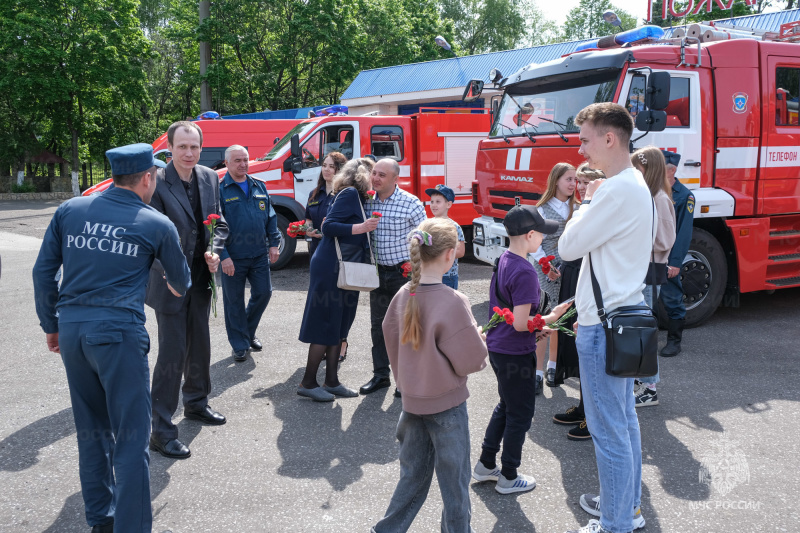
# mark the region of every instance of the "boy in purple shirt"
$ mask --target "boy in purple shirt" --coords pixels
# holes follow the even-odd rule
[[[473,471],[473,478],[479,481],[496,481],[496,491],[503,495],[535,489],[534,477],[516,473],[521,461],[522,447],[533,418],[535,405],[536,349],[537,334],[542,337],[552,333],[547,327],[543,332],[529,333],[527,325],[531,312],[539,306],[540,293],[537,272],[527,258],[528,254],[536,251],[541,244],[544,234],[552,234],[558,230],[558,222],[543,219],[536,208],[529,206],[516,206],[509,211],[503,222],[510,239],[509,248],[499,259],[490,287],[490,310],[496,306],[513,310],[514,318],[513,326],[503,322],[487,332],[487,344],[491,366],[497,377],[500,401],[495,408],[486,431],[480,459]],[[571,304],[558,305],[552,313],[543,317],[547,324],[557,320]],[[497,468],[496,457],[502,444],[501,468]]]

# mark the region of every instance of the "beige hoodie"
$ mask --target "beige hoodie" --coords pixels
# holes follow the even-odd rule
[[[487,349],[471,311],[468,297],[442,284],[419,286],[414,297],[418,299],[422,329],[422,337],[419,351],[413,349],[410,343],[401,344],[400,340],[403,324],[403,315],[410,296],[409,285],[405,284],[393,298],[383,322],[384,339],[397,388],[401,391],[404,411],[420,415],[438,413],[459,405],[470,396],[466,386],[467,375],[482,370],[486,365]]]

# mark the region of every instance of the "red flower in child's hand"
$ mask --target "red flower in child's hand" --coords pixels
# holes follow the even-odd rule
[[[499,315],[503,315],[503,310],[497,306],[496,306],[492,309],[494,313]]]
[[[506,308],[505,307],[502,311],[503,317],[505,321],[508,325],[513,325],[514,321],[514,316],[513,311],[510,310]]]
[[[401,269],[402,267],[403,274],[402,272],[403,277],[408,278],[408,277],[412,272],[412,266],[410,262],[407,262],[403,263]]]
[[[211,220],[216,220],[221,218],[220,215],[212,213],[208,215],[208,219]]]
[[[203,223],[208,226],[211,225],[211,220],[205,220]]]
[[[538,261],[542,270],[543,274],[547,275],[551,269],[550,261],[554,260],[556,256],[550,255],[542,258]]]
[[[529,332],[533,333],[535,331],[542,331],[545,326],[546,328],[546,323],[539,313],[528,321],[528,328]]]
[[[372,213],[372,218],[381,218],[382,216],[383,215],[379,212],[375,211],[373,212]]]

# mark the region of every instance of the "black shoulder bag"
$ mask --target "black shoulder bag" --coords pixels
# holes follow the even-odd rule
[[[623,306],[607,312],[604,308],[601,292],[592,265],[591,254],[589,254],[591,281],[599,318],[605,329],[606,337],[606,373],[611,376],[627,378],[654,376],[658,370],[657,354],[658,342],[658,324],[651,308],[646,305]],[[653,203],[653,213],[655,219],[655,209]],[[656,284],[653,278],[652,285]]]

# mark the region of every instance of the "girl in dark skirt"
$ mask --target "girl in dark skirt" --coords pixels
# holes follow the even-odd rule
[[[557,361],[555,379],[557,385],[562,384],[567,377],[580,377],[578,358],[578,354],[575,343],[575,338],[562,332],[558,332]],[[557,414],[553,417],[553,421],[558,424],[575,426],[568,433],[568,439],[573,440],[587,440],[592,438],[586,424],[583,403],[582,390],[579,405],[571,407],[564,413]],[[575,261],[563,262],[561,270],[561,284],[559,294],[559,303],[575,296],[582,260]],[[601,171],[589,168],[587,163],[582,163],[576,171],[577,179],[576,189],[580,197],[584,196],[588,183],[596,179],[605,177]],[[578,317],[574,317],[566,321],[565,326],[571,329]]]

